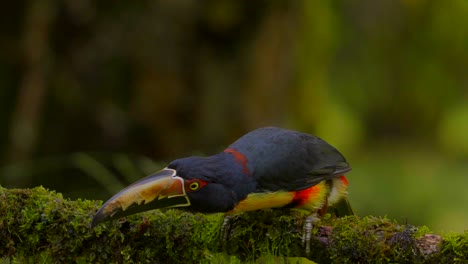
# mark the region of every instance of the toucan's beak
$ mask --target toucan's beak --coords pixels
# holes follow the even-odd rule
[[[153,209],[161,208],[190,206],[190,201],[186,194],[184,186],[184,179],[176,175],[176,170],[166,168],[158,172],[146,177],[128,186],[108,200],[98,211],[93,218],[91,225],[93,227],[102,222],[141,212]]]

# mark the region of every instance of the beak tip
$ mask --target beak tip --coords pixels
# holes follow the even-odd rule
[[[102,222],[104,221],[102,221],[102,217],[100,217],[100,216],[96,214],[93,218],[90,224],[90,227],[93,228],[95,227]]]
[[[90,224],[90,227],[93,228],[100,224],[100,223],[104,222],[108,220],[110,220],[108,216],[103,212],[102,208],[98,210],[94,216]]]

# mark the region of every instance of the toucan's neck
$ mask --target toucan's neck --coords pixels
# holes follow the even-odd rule
[[[240,162],[238,157],[228,152],[221,152],[219,154],[207,157],[198,157],[194,156],[176,160],[170,163],[168,167],[176,170],[177,175],[185,179],[199,179],[207,182],[206,187],[200,191],[200,193],[207,189],[211,189],[211,196],[216,197],[212,199],[220,199],[228,193],[229,200],[221,201],[221,206],[217,206],[215,210],[232,210],[235,205],[240,201],[246,198],[249,193],[253,192],[256,188],[256,181],[251,175],[245,172],[245,166]],[[194,193],[192,196],[199,195]],[[203,207],[200,204],[199,209]]]

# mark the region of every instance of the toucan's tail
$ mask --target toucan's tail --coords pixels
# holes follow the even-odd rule
[[[355,214],[347,198],[343,198],[335,204],[328,209],[328,213],[329,212],[337,216],[338,217],[342,217],[351,215],[355,215]]]

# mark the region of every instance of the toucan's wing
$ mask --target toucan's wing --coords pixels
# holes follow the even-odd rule
[[[324,181],[336,178],[350,171],[351,167],[345,162],[340,162],[335,165],[330,165],[311,170],[312,171],[303,172],[299,171],[283,175],[277,174],[266,175],[257,179],[258,188],[265,191],[276,191],[280,190],[291,191],[297,191],[309,188],[323,181]]]
[[[350,171],[351,167],[345,162],[340,162],[333,166],[328,166],[314,170],[308,173],[307,172],[307,176],[303,178],[298,180],[298,183],[301,183],[305,185],[312,186],[317,184],[322,181],[332,179],[342,175]]]
[[[305,189],[315,185],[322,181],[338,177],[351,169],[342,154],[336,149],[323,140],[315,136],[295,131],[282,129],[273,127],[269,127],[255,130],[245,135],[232,144],[228,147],[235,150],[244,156],[247,163],[247,166],[257,184],[257,191],[276,191],[280,190],[293,191]]]

